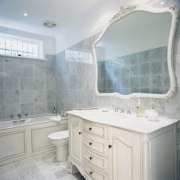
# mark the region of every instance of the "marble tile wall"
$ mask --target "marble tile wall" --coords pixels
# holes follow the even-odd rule
[[[56,59],[55,55],[46,55],[47,60],[27,59],[1,56],[0,59],[0,121],[10,119],[13,115],[13,119],[19,118],[17,114],[22,114],[22,117],[26,116],[30,117],[31,116],[38,115],[51,112],[51,108],[56,107]]]
[[[57,106],[59,111],[66,110],[70,110],[74,108],[83,107],[90,107],[94,106],[111,108],[113,104],[126,110],[130,108],[132,112],[135,111],[136,99],[125,100],[113,97],[108,97],[96,96],[95,89],[95,79],[96,75],[94,59],[92,64],[82,62],[70,61],[65,57],[65,51],[60,52],[62,53],[57,54]],[[148,108],[153,105],[157,109],[161,115],[165,115],[174,118],[180,118],[180,57],[180,24],[178,24],[177,31],[175,37],[174,49],[173,56],[173,65],[177,82],[176,92],[171,98],[167,100],[161,99],[141,98],[144,108],[144,109]],[[90,52],[92,53],[92,45],[94,41],[98,35],[95,35],[78,43],[68,49],[73,49],[81,51]],[[178,161],[180,165],[180,123],[178,126],[178,135],[177,140],[179,153],[178,154]],[[168,5],[173,5],[174,1],[168,1]],[[156,7],[158,7],[158,3],[153,5]],[[179,179],[180,177],[180,170],[179,172]]]

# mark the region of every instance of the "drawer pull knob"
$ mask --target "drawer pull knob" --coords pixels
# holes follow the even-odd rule
[[[89,130],[90,131],[93,129],[90,127]]]
[[[83,132],[79,132],[79,135],[83,134],[81,133]]]
[[[89,142],[89,145],[92,145],[92,142]]]
[[[90,157],[88,158],[91,160],[94,158]]]
[[[108,145],[109,148],[112,148],[112,145]]]
[[[92,171],[88,173],[91,175],[94,173]]]

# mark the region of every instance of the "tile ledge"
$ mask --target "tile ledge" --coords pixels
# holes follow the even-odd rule
[[[28,57],[18,56],[10,55],[0,54],[0,57],[4,57],[17,58],[23,59],[36,60],[41,60],[46,61],[49,59],[42,58],[38,58]]]

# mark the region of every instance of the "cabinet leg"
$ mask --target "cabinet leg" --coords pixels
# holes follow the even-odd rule
[[[73,170],[73,166],[71,161],[68,161],[68,163],[67,170],[69,174],[72,174]]]

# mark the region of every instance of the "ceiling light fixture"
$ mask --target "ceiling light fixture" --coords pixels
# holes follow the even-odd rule
[[[48,28],[54,28],[58,25],[54,22],[49,20],[45,21],[44,21],[43,25]]]
[[[29,15],[26,13],[24,13],[24,16],[27,17]]]
[[[163,1],[161,1],[160,4],[163,5],[166,3]]]

